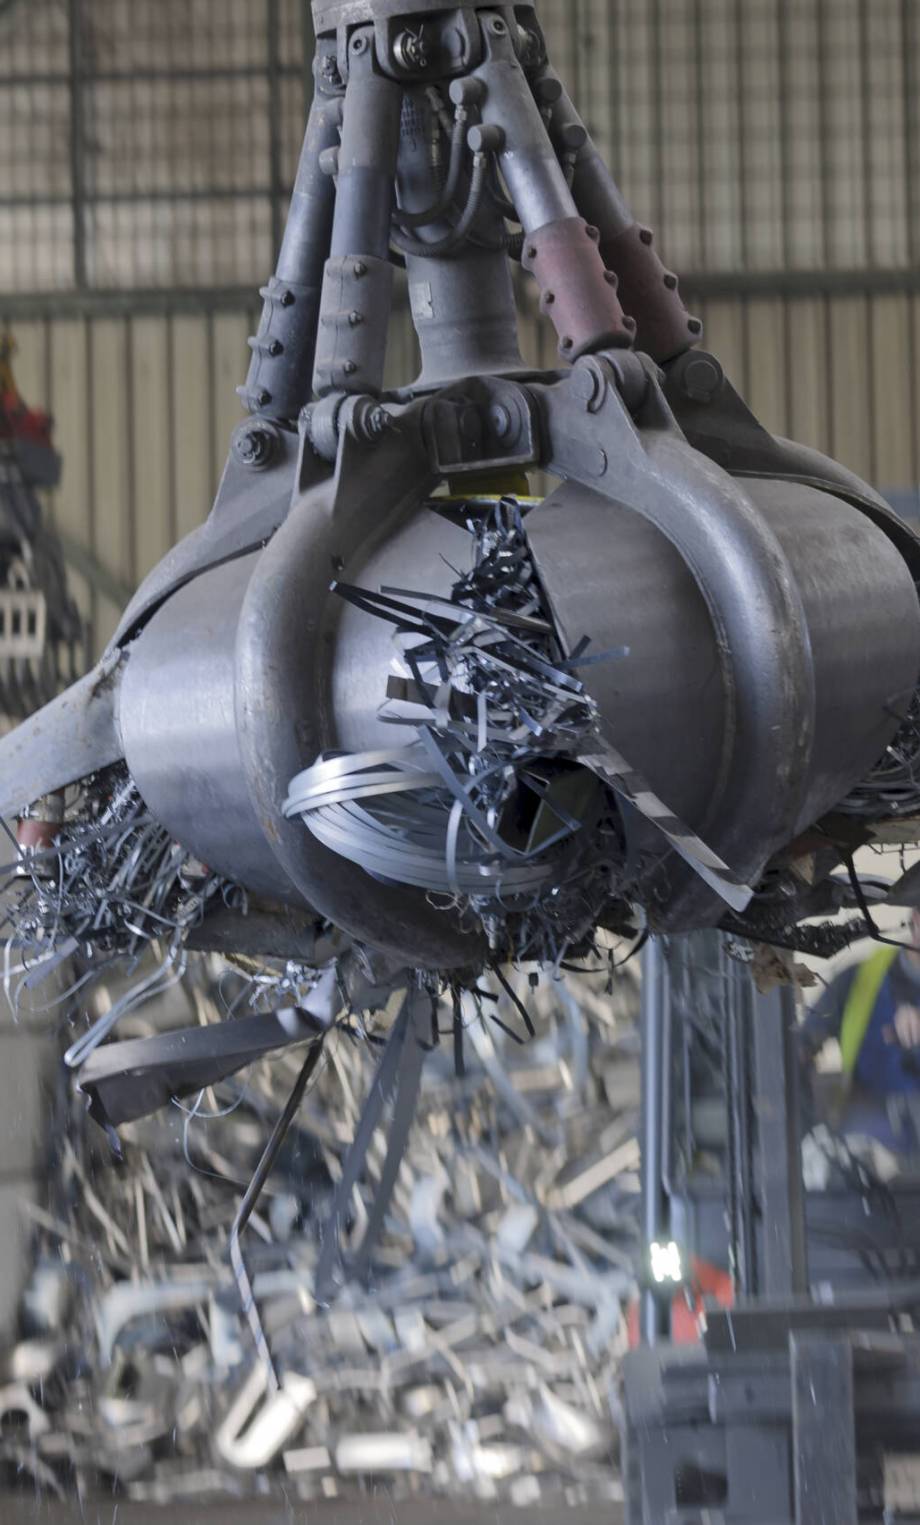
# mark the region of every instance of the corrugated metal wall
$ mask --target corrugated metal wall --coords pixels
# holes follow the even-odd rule
[[[246,340],[257,315],[251,312],[178,313],[144,317],[52,318],[16,323],[22,391],[56,416],[56,439],[65,461],[63,484],[53,501],[56,520],[71,542],[87,548],[109,579],[109,593],[78,578],[84,608],[93,615],[96,645],[109,637],[125,594],[182,534],[194,527],[207,512],[224,461],[230,433],[241,415],[235,391],[246,365]],[[878,293],[871,296],[709,299],[693,304],[705,321],[707,339],[766,426],[828,452],[868,479],[892,487],[919,481],[920,398],[912,380],[920,347],[920,296]],[[411,373],[415,345],[404,321],[398,326],[390,356],[393,375]],[[553,362],[553,332],[531,325],[524,346],[535,361]]]
[[[237,396],[271,242],[273,175],[289,178],[301,126],[298,0],[24,0],[0,24],[0,315],[11,317],[20,347],[18,370],[24,393],[54,413],[66,471],[53,510],[74,551],[94,558],[98,575],[78,580],[98,645],[109,635],[126,590],[207,511],[239,410]],[[919,0],[544,0],[540,7],[556,59],[639,215],[651,221],[707,331],[707,340],[768,426],[826,450],[883,487],[918,482],[920,287],[915,257],[920,245],[920,110],[917,101]],[[82,291],[72,256],[73,154],[67,15],[91,26],[92,56],[82,61],[83,137],[92,162],[81,183],[87,242]],[[284,103],[275,128],[262,121],[265,75],[281,62]],[[401,318],[390,350],[393,377],[411,372],[414,345]],[[554,361],[553,336],[526,319],[525,348],[534,360]],[[200,100],[180,82],[156,78],[157,70],[197,72]],[[139,306],[136,286],[185,287]],[[284,56],[273,63],[265,29],[274,15]],[[199,205],[197,232],[180,233],[191,204]],[[195,141],[187,163],[175,138],[179,127]],[[132,78],[127,111],[118,106],[121,75]],[[236,137],[214,129],[230,112]],[[37,58],[47,74],[44,86],[33,83]],[[153,176],[160,200],[148,201]]]
[[[855,269],[904,266],[914,257],[920,234],[917,172],[920,132],[916,100],[920,37],[920,10],[914,0],[544,0],[540,7],[552,49],[638,213],[666,237],[668,256],[679,270]]]
[[[655,225],[676,268],[688,271],[889,270],[910,267],[920,249],[920,5],[917,0],[538,0],[551,52],[640,217]],[[0,22],[0,290],[224,285],[258,280],[266,267],[299,147],[304,98],[306,0],[17,0]]]
[[[247,338],[258,322],[258,301],[247,310],[198,313],[183,310],[147,316],[49,317],[15,322],[17,379],[24,397],[54,415],[56,445],[65,462],[61,486],[49,499],[53,517],[64,538],[80,608],[91,621],[95,648],[104,646],[131,591],[179,537],[191,531],[208,513],[224,465],[230,436],[243,414],[236,392],[248,360]],[[395,324],[389,360],[393,378],[415,374],[416,348],[411,327],[404,318]]]

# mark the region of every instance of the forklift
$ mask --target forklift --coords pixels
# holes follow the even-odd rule
[[[811,1110],[804,1102],[795,991],[789,983],[758,991],[745,945],[720,932],[702,932],[678,939],[652,938],[643,953],[642,1072],[643,1230],[647,1261],[641,1306],[641,1345],[627,1359],[624,1380],[624,1469],[627,1525],[834,1525],[920,1521],[920,1149],[888,1182],[827,1127],[811,1131],[809,1150],[826,1152],[827,1170],[803,1176],[802,1143]]]

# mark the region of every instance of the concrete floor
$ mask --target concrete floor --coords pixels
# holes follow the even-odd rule
[[[611,1505],[606,1509],[535,1508],[517,1509],[485,1505],[460,1506],[438,1501],[421,1501],[396,1505],[384,1492],[362,1504],[303,1502],[288,1506],[262,1502],[235,1502],[201,1505],[185,1502],[168,1510],[124,1501],[70,1506],[0,1500],[0,1520],[6,1525],[103,1525],[168,1525],[236,1525],[623,1525],[624,1517],[621,1506]]]

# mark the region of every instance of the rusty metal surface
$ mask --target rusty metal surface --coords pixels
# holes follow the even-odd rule
[[[598,249],[598,230],[576,217],[548,224],[527,237],[522,258],[523,266],[535,276],[541,291],[541,310],[549,317],[559,336],[560,354],[570,361],[589,351],[610,345],[628,347],[635,339],[635,319],[625,316],[616,292],[617,278],[606,270]]]
[[[652,230],[634,222],[629,228],[610,239],[601,242],[600,250],[604,265],[618,276],[621,300],[627,312],[637,319],[637,328],[634,337],[636,347],[662,364],[685,351],[689,340],[697,342],[702,334],[702,322],[689,315],[679,293],[677,277],[665,267],[654,246]]]

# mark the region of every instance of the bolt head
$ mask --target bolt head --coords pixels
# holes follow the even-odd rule
[[[603,386],[602,378],[598,371],[596,363],[581,361],[576,366],[572,374],[571,383],[577,396],[584,404],[586,409],[590,411],[601,395]]]
[[[559,80],[552,77],[546,77],[537,81],[534,87],[534,93],[539,103],[546,106],[553,105],[562,97],[562,86]]]
[[[364,442],[372,444],[382,436],[389,426],[390,420],[386,410],[370,398],[360,398],[356,406],[352,422],[352,428],[357,437]]]
[[[423,37],[420,33],[406,30],[398,34],[393,46],[394,57],[398,65],[406,72],[421,72],[427,68],[429,61]]]
[[[352,52],[356,55],[362,55],[367,49],[368,44],[367,39],[359,34],[353,38],[351,46]]]
[[[496,124],[476,124],[469,129],[467,136],[468,145],[474,153],[500,153],[504,147],[505,141],[505,135],[502,129]]]
[[[480,79],[470,76],[451,81],[448,92],[451,103],[456,106],[469,108],[481,105],[487,94],[485,83]]]
[[[588,135],[584,127],[576,123],[568,123],[563,128],[560,137],[561,144],[567,152],[577,153],[585,145]]]
[[[280,444],[280,436],[274,424],[265,419],[255,419],[243,423],[234,434],[232,442],[232,453],[240,464],[252,469],[260,469],[269,465],[276,455]]]
[[[489,412],[489,421],[492,432],[498,439],[503,440],[508,436],[511,430],[512,420],[510,412],[504,404],[496,403],[491,406]]]
[[[703,403],[710,402],[718,390],[723,378],[723,373],[717,361],[709,356],[697,356],[686,365],[683,373],[682,384],[686,395],[693,400]]]

